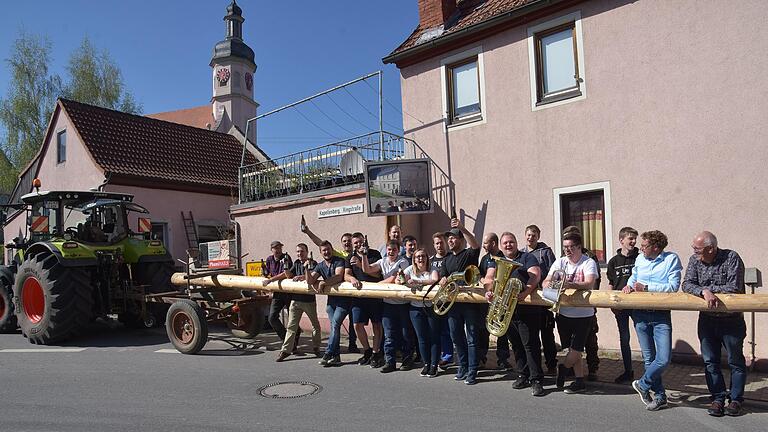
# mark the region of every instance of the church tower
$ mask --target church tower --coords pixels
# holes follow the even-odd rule
[[[226,25],[226,38],[215,45],[210,65],[212,69],[213,94],[212,101],[213,114],[216,124],[212,129],[227,133],[234,125],[245,133],[247,120],[256,116],[258,105],[253,98],[254,90],[254,73],[256,69],[254,51],[243,41],[242,32],[242,25],[244,21],[241,8],[233,1],[227,8],[227,14],[224,18]],[[254,141],[255,131],[249,129],[248,140]]]

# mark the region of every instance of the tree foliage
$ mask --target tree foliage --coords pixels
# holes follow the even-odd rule
[[[9,183],[14,183],[19,171],[33,158],[42,142],[48,121],[61,90],[61,80],[57,75],[49,73],[52,46],[47,38],[22,32],[13,43],[10,58],[6,60],[11,73],[11,81],[6,97],[0,99],[0,119],[5,129],[5,137],[1,144],[3,152],[12,165],[11,169],[3,168],[0,172],[0,183],[4,186]]]
[[[66,66],[68,80],[64,85],[61,78],[50,71],[52,44],[46,37],[31,34],[21,31],[17,39],[13,41],[10,57],[6,60],[11,78],[6,96],[0,99],[0,133],[0,150],[5,155],[0,155],[0,193],[9,192],[15,184],[19,173],[37,153],[43,142],[45,132],[57,99],[61,96],[80,102],[140,115],[142,108],[126,88],[119,68],[105,50],[98,51],[88,38],[84,38],[80,46],[72,53]]]
[[[106,50],[99,51],[91,42],[89,38],[85,37],[80,46],[72,54],[68,62],[67,69],[69,80],[64,92],[65,97],[84,103],[135,114],[141,114],[142,107],[136,102],[131,93],[126,90],[120,70],[111,58]]]

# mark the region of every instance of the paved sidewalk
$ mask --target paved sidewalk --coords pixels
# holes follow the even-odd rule
[[[709,395],[705,379],[703,362],[700,366],[672,363],[663,376],[663,383],[670,392],[669,399],[674,399],[709,403]],[[749,371],[744,398],[749,401],[759,401],[768,403],[768,373],[753,372]],[[621,360],[601,355],[598,376],[598,382],[614,385],[613,380],[624,371],[623,364]],[[633,361],[633,368],[638,379],[645,370],[642,361]],[[730,373],[727,365],[722,365],[726,383],[730,382]]]

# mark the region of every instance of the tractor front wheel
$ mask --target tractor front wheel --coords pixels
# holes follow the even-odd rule
[[[176,289],[170,282],[171,276],[174,272],[173,264],[169,262],[151,262],[149,263],[141,263],[136,266],[134,277],[137,284],[148,286],[147,287],[145,294],[157,294],[166,292],[175,291]],[[149,328],[158,327],[162,325],[168,310],[168,305],[164,303],[149,302],[147,306],[146,316],[144,318],[134,311],[122,314],[117,318],[127,326],[133,328]]]

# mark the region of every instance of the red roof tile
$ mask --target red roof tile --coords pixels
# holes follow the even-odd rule
[[[104,170],[122,178],[159,182],[166,184],[191,186],[206,189],[213,193],[229,194],[231,188],[237,188],[242,146],[236,137],[231,135],[93,106],[61,98],[60,104],[68,115],[82,140],[98,165]],[[246,163],[255,163],[255,159],[248,153]]]
[[[185,125],[199,128],[208,129],[214,125],[215,123],[212,112],[212,107],[211,104],[187,109],[150,114],[146,115],[146,117],[162,120]]]
[[[409,49],[426,42],[434,41],[493,18],[508,12],[514,11],[532,3],[540,2],[537,0],[460,0],[454,13],[444,26],[443,32],[436,32],[431,38],[427,32],[435,28],[423,28],[418,26],[404,42],[385,58],[385,62],[391,62],[391,57],[398,55]]]

